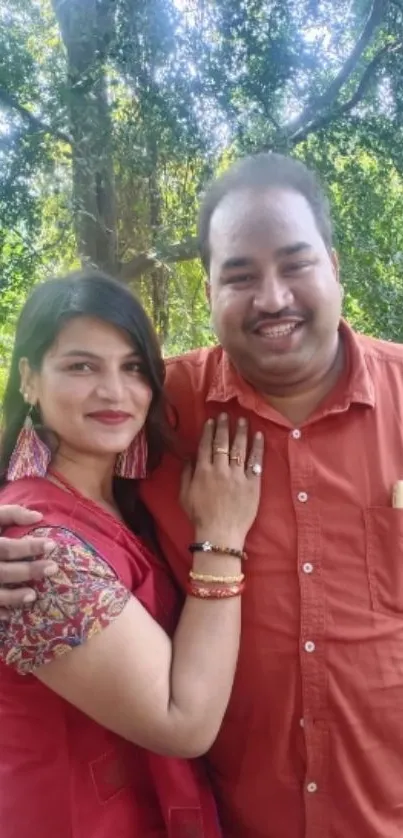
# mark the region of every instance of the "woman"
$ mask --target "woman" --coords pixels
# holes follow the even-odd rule
[[[8,838],[217,838],[220,834],[211,793],[198,760],[186,761],[208,749],[217,734],[230,694],[238,651],[245,537],[257,513],[263,442],[258,434],[247,453],[247,429],[241,421],[231,447],[225,417],[205,428],[195,469],[184,474],[182,501],[194,525],[193,566],[189,579],[189,593],[178,621],[178,596],[163,564],[139,537],[140,520],[131,483],[159,461],[168,439],[163,391],[164,369],[158,345],[144,311],[126,288],[99,274],[79,274],[37,286],[21,313],[5,398],[1,466],[6,483],[0,501],[36,508],[44,517],[34,533],[52,540],[58,573],[37,584],[34,607],[12,611],[9,622],[0,625],[0,836]],[[34,528],[15,527],[6,534],[19,537]]]

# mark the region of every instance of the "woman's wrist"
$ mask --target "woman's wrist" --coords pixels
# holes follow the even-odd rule
[[[236,530],[229,530],[222,527],[205,525],[205,526],[196,528],[194,539],[194,543],[203,543],[208,542],[215,547],[221,547],[227,549],[237,550],[242,552],[244,548],[245,537]]]

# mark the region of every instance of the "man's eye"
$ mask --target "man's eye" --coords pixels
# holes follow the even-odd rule
[[[249,273],[247,274],[240,274],[229,277],[224,280],[226,284],[245,284],[253,280],[253,275]]]
[[[310,261],[299,261],[301,262],[290,263],[284,267],[284,273],[294,273],[305,270],[312,266],[313,263]]]

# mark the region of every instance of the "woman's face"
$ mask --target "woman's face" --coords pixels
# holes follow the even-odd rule
[[[45,425],[56,433],[60,441],[58,453],[68,457],[77,453],[95,456],[113,456],[125,450],[144,425],[152,398],[152,390],[143,373],[141,360],[125,332],[112,325],[95,318],[80,316],[69,321],[61,330],[55,342],[45,355],[39,372],[31,371],[25,358],[20,361],[22,392],[27,395],[30,403],[38,405]]]

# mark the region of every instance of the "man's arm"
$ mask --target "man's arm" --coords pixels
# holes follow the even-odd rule
[[[46,556],[54,549],[54,543],[46,538],[28,537],[20,539],[10,539],[0,536],[0,619],[4,620],[9,618],[8,608],[17,606],[34,601],[36,597],[35,591],[28,587],[26,583],[32,580],[37,580],[56,573],[58,569],[56,562],[47,560]],[[11,505],[0,506],[0,529],[11,525],[24,526],[34,525],[41,521],[42,517],[40,513],[17,506]],[[12,590],[8,585],[16,585],[21,586]]]

